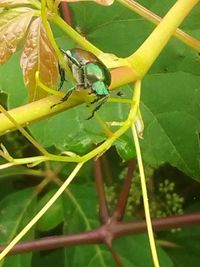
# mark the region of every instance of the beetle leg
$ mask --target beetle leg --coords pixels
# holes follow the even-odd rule
[[[107,95],[105,96],[101,97],[103,96],[98,96],[98,98],[94,101],[91,103],[99,102],[99,104],[93,109],[92,113],[87,119],[87,120],[91,119],[94,115],[96,111],[98,111],[101,107],[107,100],[107,98],[110,96]]]
[[[124,93],[123,93],[120,91],[116,93],[117,96],[122,97],[124,96]]]
[[[58,102],[52,105],[50,108],[52,108],[64,102],[65,101],[67,101],[70,96],[77,87],[76,85],[75,87],[73,87],[65,94],[63,98],[60,98],[62,99]]]
[[[70,54],[72,53],[68,50],[66,51],[62,49],[60,49],[63,53],[68,59],[69,60],[70,60],[73,65],[74,63],[77,67],[81,68],[81,65],[79,61]]]
[[[62,88],[65,81],[66,81],[65,76],[65,72],[64,68],[59,64],[61,63],[58,63],[58,67],[60,78],[60,82],[58,86],[57,85],[57,90],[63,89]]]
[[[77,87],[78,86],[75,86],[71,88],[65,95],[61,100],[63,102],[67,100],[68,100],[68,99],[72,93]]]
[[[98,97],[91,102],[89,103],[92,104],[96,104],[94,103],[99,102],[102,97],[96,96]],[[93,91],[93,93],[94,93],[94,92]]]
[[[89,104],[94,104],[94,103],[103,101],[103,100],[108,98],[109,95],[96,95],[96,99],[95,99]],[[96,94],[95,93],[94,90],[92,93]]]

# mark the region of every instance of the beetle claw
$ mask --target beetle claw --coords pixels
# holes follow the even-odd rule
[[[77,87],[74,87],[70,89],[66,94],[59,102],[54,104],[50,107],[51,109],[56,106],[64,102],[65,101],[67,101],[70,96],[76,88]]]
[[[104,96],[100,95],[102,96],[97,96],[97,98],[89,104],[95,104],[93,103],[99,102],[99,105],[98,105],[93,109],[92,114],[85,120],[88,120],[92,118],[94,116],[95,112],[99,110],[101,106],[105,103],[108,97],[108,95]]]

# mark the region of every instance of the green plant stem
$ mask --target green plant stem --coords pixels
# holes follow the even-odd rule
[[[98,56],[99,54],[103,53],[103,52],[92,44],[86,39],[77,32],[62,19],[58,14],[54,14],[52,17],[52,21],[57,25],[71,38],[78,44],[85,49],[88,50],[94,54]]]
[[[157,25],[161,22],[162,18],[149,10],[133,0],[118,0],[121,4],[132,10],[149,21]],[[199,52],[200,52],[200,41],[194,38],[188,34],[183,31],[179,29],[177,29],[174,34],[175,37],[181,41],[195,50]]]
[[[129,60],[132,65],[133,69],[135,69],[141,78],[144,76],[159,55],[162,50],[174,33],[177,28],[195,5],[200,1],[198,0],[178,0],[165,16],[160,23],[151,34],[139,48],[134,54],[129,57]]]
[[[32,0],[31,3],[34,7],[40,10],[41,8],[41,4],[36,0]]]
[[[155,267],[160,267],[156,248],[154,236],[152,224],[151,220],[149,204],[148,199],[146,184],[145,173],[144,175],[144,170],[141,153],[138,137],[136,129],[134,124],[133,122],[132,128],[132,132],[136,150],[138,164],[140,176],[141,185],[143,198],[144,208],[146,220],[147,227],[147,231],[149,239],[150,246],[153,260],[154,264]]]
[[[48,154],[48,152],[42,147],[44,146],[42,146],[35,141],[35,140],[23,127],[15,121],[11,115],[10,117],[10,114],[4,109],[2,105],[0,105],[0,111],[14,124],[15,124],[16,127],[27,139],[31,143],[43,154],[47,156]]]
[[[43,118],[48,117],[55,113],[60,112],[77,105],[83,103],[83,100],[79,98],[77,93],[75,93],[73,99],[70,99],[73,101],[68,101],[61,104],[53,108],[50,107],[61,99],[57,96],[50,96],[40,100],[33,102],[30,103],[20,107],[10,110],[9,113],[17,122],[19,125],[24,126],[28,126],[30,122],[34,122],[35,121]],[[0,135],[7,133],[12,130],[16,129],[15,123],[14,125],[12,121],[10,121],[2,112],[0,115]]]
[[[141,82],[137,81],[134,86],[134,90],[131,107],[127,120],[123,122],[122,126],[108,138],[100,145],[99,146],[83,156],[66,156],[50,154],[42,156],[38,156],[34,157],[18,159],[12,159],[11,163],[8,163],[1,165],[1,168],[9,167],[13,165],[28,164],[28,163],[33,164],[38,164],[45,161],[52,161],[73,162],[85,162],[97,156],[101,155],[112,146],[113,143],[131,127],[132,123],[137,115],[140,100],[141,90]]]

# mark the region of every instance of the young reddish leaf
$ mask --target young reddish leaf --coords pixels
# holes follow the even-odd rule
[[[20,41],[24,36],[34,13],[34,10],[27,8],[22,7],[20,8],[12,9],[2,13],[0,19],[0,64],[6,62],[9,58],[16,50]]]
[[[32,0],[22,0],[24,1],[18,0],[0,0],[0,7],[7,7],[11,5],[16,5],[18,4],[23,5],[28,4],[32,4]]]
[[[40,79],[43,83],[49,87],[53,87],[56,82],[58,77],[58,73],[57,58],[55,52],[50,43],[41,19],[40,17],[33,21],[30,27],[25,43],[24,49],[22,53],[20,64],[23,71],[24,80],[27,87],[29,91],[29,100],[32,101],[45,97],[48,93],[42,89],[38,88],[37,87],[35,78],[35,74],[38,70]]]
[[[74,2],[89,1],[96,2],[96,3],[101,5],[108,6],[112,4],[113,4],[114,0],[60,0],[60,2]]]

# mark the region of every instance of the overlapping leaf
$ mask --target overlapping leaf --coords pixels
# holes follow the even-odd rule
[[[32,101],[44,97],[47,93],[42,90],[37,90],[37,86],[35,80],[35,75],[36,71],[40,71],[40,79],[48,86],[53,87],[56,83],[58,74],[57,65],[57,59],[54,51],[49,41],[42,23],[41,18],[37,18],[31,23],[34,16],[37,16],[36,10],[28,7],[20,7],[12,8],[15,5],[20,4],[27,5],[34,4],[34,1],[20,1],[2,0],[0,3],[0,7],[12,7],[9,9],[4,9],[1,14],[0,21],[0,64],[5,63],[16,50],[18,47],[21,40],[23,39],[29,28],[21,58],[21,65],[25,83],[29,91],[29,100]]]
[[[19,43],[24,36],[34,13],[34,10],[29,8],[21,7],[19,8],[12,9],[7,11],[7,10],[2,13],[0,19],[0,64],[1,64],[7,61],[10,57],[16,50],[19,44]]]
[[[39,17],[34,20],[31,25],[25,42],[24,49],[22,54],[20,63],[22,68],[24,77],[25,83],[29,90],[29,100],[32,101],[44,97],[47,93],[42,90],[37,90],[37,87],[35,79],[35,72],[39,71],[40,78],[43,83],[50,87],[54,86],[57,80],[58,73],[57,64],[57,59],[54,51],[50,43],[43,25],[41,18]]]

